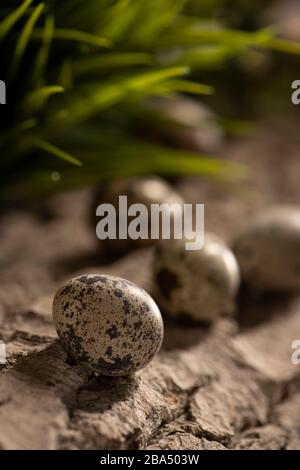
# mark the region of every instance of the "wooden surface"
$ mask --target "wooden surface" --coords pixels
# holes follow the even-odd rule
[[[151,249],[134,252],[121,260],[103,266],[103,260],[97,256],[97,241],[87,219],[90,197],[88,191],[53,197],[43,211],[13,210],[2,215],[0,230],[0,312],[2,323],[0,337],[7,345],[8,363],[0,370],[0,448],[9,449],[293,449],[300,449],[300,367],[291,363],[291,341],[300,338],[300,297],[288,298],[271,297],[260,300],[241,293],[235,318],[222,318],[210,327],[182,325],[166,321],[166,335],[162,351],[152,363],[134,377],[126,379],[93,377],[82,366],[70,363],[57,338],[52,324],[51,303],[55,288],[73,274],[88,272],[107,272],[126,277],[151,291]],[[285,163],[281,161],[282,139],[271,127],[260,136],[229,144],[224,150],[224,157],[251,164],[247,189],[206,183],[195,178],[186,178],[177,185],[186,200],[206,203],[207,228],[229,238],[256,208],[274,202],[300,202],[298,150],[292,138],[287,139]]]

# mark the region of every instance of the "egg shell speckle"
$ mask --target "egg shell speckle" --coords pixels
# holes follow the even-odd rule
[[[193,251],[185,249],[186,240],[172,240],[162,241],[157,247],[154,261],[155,297],[163,312],[172,317],[185,317],[191,320],[209,323],[222,313],[232,313],[234,309],[234,302],[238,289],[240,281],[239,269],[235,257],[231,251],[221,239],[213,234],[206,233],[203,249]]]
[[[98,374],[113,376],[125,376],[131,374],[147,365],[159,350],[163,339],[163,324],[160,312],[154,301],[148,293],[129,281],[121,278],[108,275],[95,275],[78,276],[70,280],[57,291],[53,303],[53,317],[57,332],[67,353],[77,362],[82,362]]]

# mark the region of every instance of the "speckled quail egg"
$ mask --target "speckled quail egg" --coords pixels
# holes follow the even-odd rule
[[[233,242],[233,248],[240,266],[242,279],[244,283],[253,289],[258,291],[270,291],[274,290],[283,291],[291,291],[300,289],[300,208],[291,206],[276,206],[265,210],[260,213],[247,223],[245,227],[237,236]]]
[[[163,312],[172,317],[186,317],[191,320],[209,323],[222,313],[232,313],[234,309],[234,299],[238,290],[240,277],[239,270],[235,257],[231,251],[219,237],[206,232],[203,248],[199,250],[185,250],[186,240],[163,240],[156,248],[154,262],[155,297]]]
[[[118,214],[119,202],[119,196],[127,196],[127,203],[128,207],[133,204],[140,203],[144,204],[148,210],[149,216],[149,233],[150,235],[151,223],[150,212],[151,204],[178,204],[182,206],[184,202],[180,195],[163,179],[155,176],[150,177],[135,177],[117,180],[105,184],[96,192],[92,206],[92,222],[94,229],[101,218],[96,216],[96,210],[99,205],[103,203],[108,203],[113,204]],[[129,237],[125,239],[106,239],[102,245],[107,252],[115,256],[121,255],[134,248],[147,246],[155,244],[158,240],[152,239],[149,235],[149,239],[138,239],[134,240]],[[128,216],[128,225],[133,218]],[[171,211],[171,221],[173,216]],[[117,221],[117,231],[118,229],[118,219]]]
[[[84,275],[71,279],[57,291],[53,303],[53,319],[59,337],[67,353],[77,362],[83,363],[96,373],[111,376],[125,376],[131,374],[147,365],[159,350],[163,339],[163,322],[159,309],[154,301],[148,293],[129,281],[121,278],[103,274],[99,275]]]

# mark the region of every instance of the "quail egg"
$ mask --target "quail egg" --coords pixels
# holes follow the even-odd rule
[[[151,111],[159,115],[159,124],[155,130],[156,134],[164,141],[174,144],[179,147],[194,151],[213,152],[219,147],[223,140],[224,134],[218,122],[215,113],[203,103],[184,97],[177,97],[171,100],[163,97],[153,97],[145,103]]]
[[[245,227],[238,235],[233,242],[233,248],[240,266],[242,279],[244,283],[253,289],[259,291],[291,291],[300,289],[300,208],[291,206],[275,206],[263,211],[247,223]]]
[[[155,297],[163,312],[173,317],[185,316],[194,321],[209,322],[222,313],[232,313],[234,309],[234,301],[239,285],[239,269],[234,255],[221,239],[212,234],[206,233],[203,249],[197,250],[185,250],[186,240],[165,240],[160,242],[155,251],[154,268]]]
[[[53,303],[53,319],[59,337],[67,353],[77,362],[82,362],[98,374],[112,376],[124,376],[129,375],[146,366],[160,349],[163,337],[163,322],[159,309],[154,301],[148,293],[129,281],[121,278],[103,274],[99,275],[84,275],[71,279],[57,291]]]
[[[155,244],[158,240],[150,237],[151,223],[151,219],[150,214],[151,204],[166,204],[170,205],[175,204],[182,206],[184,202],[180,195],[165,181],[158,177],[150,177],[130,178],[117,180],[105,184],[96,192],[94,201],[92,205],[92,222],[94,229],[101,218],[96,216],[96,210],[99,205],[103,203],[108,203],[113,204],[118,214],[119,202],[119,196],[127,196],[127,207],[139,203],[144,204],[148,210],[149,218],[148,222],[149,238],[145,239],[140,238],[134,240],[129,237],[122,239],[106,239],[102,245],[106,251],[114,256],[119,256],[134,248],[147,246]],[[174,213],[170,206],[170,217],[172,218]],[[128,225],[133,218],[128,216]],[[118,221],[117,219],[117,233],[118,231]],[[167,205],[164,210],[168,210]]]

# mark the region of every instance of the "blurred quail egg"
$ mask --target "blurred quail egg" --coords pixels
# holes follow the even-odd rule
[[[172,99],[161,97],[153,97],[146,102],[148,107],[151,111],[156,113],[159,120],[155,119],[154,122],[159,123],[155,129],[156,137],[158,136],[163,140],[179,147],[196,151],[202,151],[206,152],[215,151],[223,141],[224,134],[220,125],[218,124],[217,117],[213,111],[203,103],[188,98],[178,97]]]
[[[53,319],[59,337],[67,353],[77,362],[81,362],[97,373],[110,376],[125,376],[131,374],[147,365],[159,350],[163,339],[163,322],[159,309],[148,293],[129,281],[121,278],[108,275],[95,275],[81,275],[70,280],[56,292],[53,303]]]
[[[165,181],[158,177],[143,177],[129,178],[117,180],[105,184],[96,192],[94,201],[92,205],[92,222],[94,229],[100,219],[96,214],[97,207],[103,203],[109,203],[113,205],[118,213],[119,203],[119,196],[127,196],[127,203],[128,207],[133,204],[141,203],[145,205],[148,210],[149,217],[148,224],[150,234],[151,223],[150,214],[151,204],[161,204],[165,203],[169,205],[176,204],[182,206],[184,202],[180,195]],[[127,251],[134,248],[148,246],[154,244],[159,240],[151,239],[149,235],[149,239],[140,239],[134,240],[128,237],[125,239],[106,239],[104,242],[105,249],[111,254],[115,256],[123,254]],[[128,216],[128,225],[133,217]],[[171,210],[170,214],[173,218],[173,213]],[[118,219],[117,221],[117,232],[118,230]]]
[[[286,291],[291,291],[300,289],[300,208],[291,206],[276,206],[265,210],[251,220],[239,234],[235,239],[233,243],[233,249],[240,265],[242,280],[249,286],[259,291],[267,291],[271,290]]]
[[[239,285],[239,269],[234,255],[221,239],[212,234],[206,233],[203,249],[191,251],[185,249],[186,240],[165,240],[160,242],[156,249],[154,263],[155,292],[158,304],[165,313],[173,317],[183,316],[195,321],[210,322],[221,313],[231,313],[234,309],[234,301]]]

